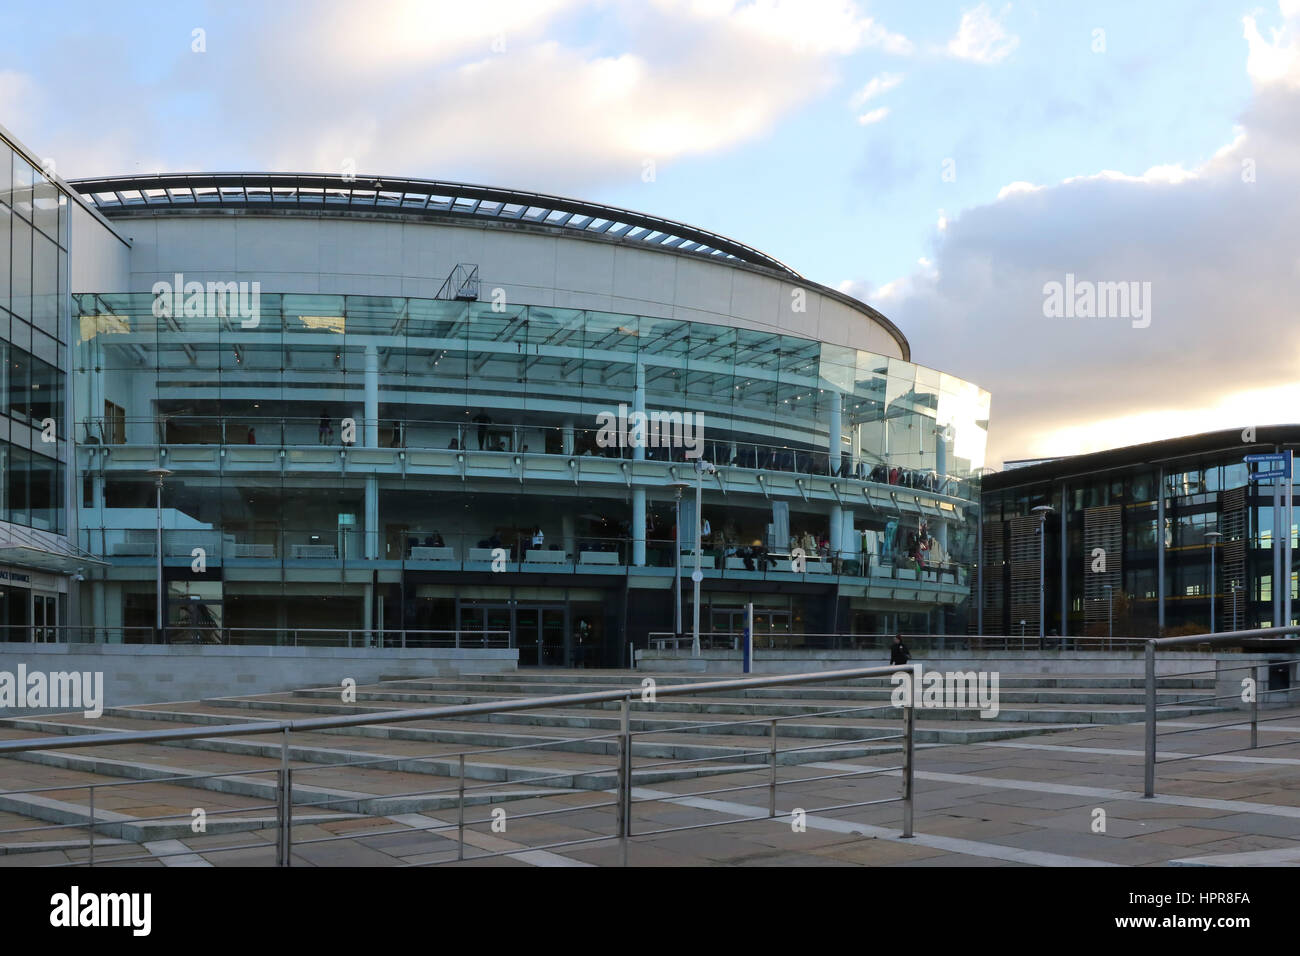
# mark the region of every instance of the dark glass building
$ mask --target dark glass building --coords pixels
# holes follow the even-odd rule
[[[1286,529],[1285,509],[1273,510],[1280,479],[1251,480],[1259,466],[1245,462],[1246,456],[1300,449],[1300,426],[1288,425],[1209,433],[1013,467],[983,477],[978,629],[985,634],[1037,634],[1039,623],[1039,527],[1044,528],[1045,633],[1076,635],[1152,636],[1173,632],[1195,633],[1282,625],[1285,590],[1275,582],[1288,580],[1293,600],[1298,592],[1296,571],[1284,572],[1287,536],[1296,547],[1296,524]]]

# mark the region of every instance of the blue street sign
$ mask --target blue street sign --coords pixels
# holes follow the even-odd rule
[[[1290,452],[1282,453],[1256,454],[1244,456],[1243,461],[1250,464],[1267,465],[1269,470],[1259,470],[1249,476],[1249,480],[1257,481],[1270,478],[1291,478],[1292,455]]]

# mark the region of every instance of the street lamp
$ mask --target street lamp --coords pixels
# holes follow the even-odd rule
[[[1045,523],[1047,516],[1055,511],[1050,506],[1040,505],[1030,509],[1039,516],[1038,532],[1040,540],[1040,571],[1039,594],[1039,650],[1043,648],[1045,628]]]
[[[673,546],[674,550],[675,584],[675,615],[674,650],[678,649],[679,643],[682,633],[681,587],[681,524],[680,503],[683,490],[690,487],[690,483],[682,480],[670,483],[675,492],[675,517]]]
[[[701,560],[702,502],[702,479],[705,472],[711,475],[716,473],[716,466],[700,458],[696,458],[694,466],[697,474],[696,494],[694,548],[695,552],[695,569],[692,575],[693,587],[693,628],[692,657],[699,657],[701,653],[700,632],[700,597],[702,577]]]
[[[156,640],[162,641],[164,625],[163,620],[164,594],[163,587],[163,559],[161,495],[165,479],[173,474],[171,470],[159,467],[150,469],[146,472],[156,481]]]
[[[1216,633],[1215,616],[1215,598],[1216,592],[1215,555],[1217,542],[1222,536],[1222,532],[1210,531],[1204,535],[1209,542],[1211,563],[1209,584],[1210,596],[1210,622],[1209,633]]]

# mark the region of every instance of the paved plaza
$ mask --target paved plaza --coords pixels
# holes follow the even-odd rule
[[[1031,691],[1025,678],[1024,702],[1006,701],[1000,721],[918,712],[914,838],[901,837],[903,805],[895,799],[902,787],[895,710],[821,716],[832,709],[883,703],[879,682],[676,699],[634,710],[632,835],[625,849],[616,838],[616,710],[573,708],[294,734],[289,751],[294,783],[293,865],[594,866],[669,866],[1003,866],[1300,865],[1300,708],[1264,710],[1257,749],[1232,752],[1250,742],[1244,712],[1191,708],[1162,721],[1155,799],[1143,799],[1143,727],[1131,686],[1113,678]],[[360,690],[354,706],[341,705],[336,692],[313,688],[288,694],[110,710],[98,722],[70,715],[0,720],[0,740],[117,729],[148,730],[212,724],[213,739],[42,751],[0,761],[0,865],[84,864],[89,858],[86,784],[95,783],[95,863],[163,866],[270,866],[275,862],[274,770],[279,764],[279,743],[263,736],[220,738],[220,724],[506,698],[553,689],[634,686],[631,673],[553,672],[491,681],[470,678],[391,681]],[[769,817],[768,723],[751,715],[781,716],[775,817]],[[467,753],[464,846],[458,841],[458,757]],[[204,814],[204,832],[195,832],[195,810]]]

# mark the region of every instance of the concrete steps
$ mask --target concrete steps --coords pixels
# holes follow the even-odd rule
[[[346,714],[365,714],[623,688],[632,690],[633,784],[641,787],[758,771],[768,763],[772,718],[777,722],[779,765],[791,766],[897,753],[902,726],[900,711],[888,706],[893,685],[881,678],[641,701],[642,674],[632,672],[538,671],[436,678],[392,678],[356,688],[356,702],[343,703],[339,687],[308,687],[285,693],[109,708],[96,720],[79,713],[0,718],[0,739],[27,739],[129,730],[204,728],[212,738],[26,752],[0,761],[5,789],[0,791],[0,860],[75,859],[86,851],[87,784],[96,783],[97,852],[128,854],[160,841],[194,842],[189,811],[199,805],[209,813],[207,834],[272,833],[281,743],[274,735],[222,737],[222,725]],[[462,752],[468,807],[608,792],[616,786],[618,702],[293,733],[288,744],[296,827],[393,819],[456,809]],[[1130,674],[1056,675],[1009,674],[1000,678],[998,715],[986,720],[976,709],[922,708],[917,712],[918,747],[993,741],[1143,720],[1143,680]],[[1184,700],[1212,695],[1212,677],[1190,677],[1161,684],[1163,721],[1219,712],[1218,708]],[[658,687],[716,681],[715,675],[654,675]],[[4,827],[44,825],[62,828],[5,838]],[[13,793],[26,787],[75,787],[43,793]]]

